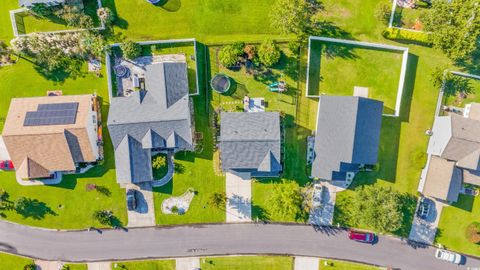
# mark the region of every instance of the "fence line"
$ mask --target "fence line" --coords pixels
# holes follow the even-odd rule
[[[12,26],[14,36],[17,37],[26,37],[31,35],[35,33],[54,34],[70,33],[87,31],[91,30],[100,31],[107,29],[105,23],[100,20],[100,27],[93,27],[95,28],[82,29],[60,30],[52,31],[43,31],[30,33],[20,34],[18,33],[17,22],[15,16],[16,14],[24,12],[28,12],[28,8],[20,8],[22,9],[10,10],[10,18]],[[101,1],[102,0],[97,0],[97,4],[98,8],[99,9],[103,7]]]
[[[480,76],[478,75],[470,74],[457,71],[452,71],[451,73],[455,75],[456,75],[469,78],[473,79],[480,80]]]
[[[331,38],[323,37],[310,36],[308,42],[308,51],[306,87],[306,97],[315,98],[320,98],[321,95],[309,95],[309,85],[310,63],[310,59],[311,41],[313,40],[334,43],[353,45],[361,47],[369,48],[384,49],[396,51],[399,51],[403,53],[401,69],[397,92],[396,102],[395,107],[395,114],[383,114],[384,116],[399,117],[400,115],[401,104],[404,88],[406,73],[406,71],[408,64],[409,49],[406,47],[401,47],[392,45],[363,42],[340,39]]]
[[[394,0],[392,5],[392,9],[390,18],[389,23],[389,28],[392,28],[393,24],[394,16],[395,16],[395,12],[397,4],[397,0]]]

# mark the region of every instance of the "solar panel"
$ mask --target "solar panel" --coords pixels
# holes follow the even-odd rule
[[[39,104],[36,111],[27,112],[24,122],[24,126],[31,126],[54,125],[59,125],[74,124],[76,120],[76,116],[78,107],[78,102],[73,102],[69,103],[65,103],[43,104]]]

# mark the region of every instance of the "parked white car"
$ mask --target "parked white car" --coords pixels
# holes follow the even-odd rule
[[[456,264],[460,264],[462,261],[462,255],[456,253],[441,249],[437,249],[435,255],[436,258],[442,260],[450,262]]]
[[[322,202],[322,198],[323,186],[319,184],[315,184],[313,187],[313,194],[312,199],[313,201],[312,205],[315,207],[320,207]]]

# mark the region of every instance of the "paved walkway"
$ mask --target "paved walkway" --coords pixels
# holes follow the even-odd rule
[[[249,222],[252,220],[251,201],[251,182],[249,174],[238,174],[226,173],[226,194],[227,198],[226,209],[226,222]]]
[[[126,192],[130,189],[134,189],[139,191],[137,199],[137,209],[131,211],[127,211],[128,217],[128,227],[141,227],[156,226],[154,206],[154,200],[153,196],[152,187],[150,183],[143,183],[139,185],[130,184],[126,185]]]
[[[38,260],[34,260],[37,270],[61,270],[63,265],[61,262],[57,261],[50,261]]]
[[[318,270],[319,268],[319,259],[320,258],[295,256],[294,259],[294,270]]]
[[[191,257],[187,258],[180,258],[176,259],[176,270],[193,270],[200,269],[200,259],[197,257]]]
[[[111,263],[109,262],[97,262],[95,263],[89,263],[87,264],[88,270],[111,270]]]
[[[428,216],[425,220],[420,218],[415,214],[409,236],[409,239],[416,242],[428,244],[433,244],[434,242],[437,229],[440,219],[441,214],[444,204],[433,199],[429,199],[436,205],[431,206]],[[418,210],[418,205],[420,201],[420,197],[417,203],[417,208]]]
[[[62,231],[33,228],[0,220],[0,251],[47,260],[82,262],[146,259],[158,258],[219,256],[237,254],[273,254],[310,257],[333,258],[341,260],[348,260],[394,268],[413,270],[419,269],[452,270],[480,267],[480,258],[466,257],[465,264],[459,266],[436,259],[434,255],[436,249],[427,245],[413,244],[398,238],[379,235],[376,245],[368,245],[349,240],[346,230],[323,227],[316,228],[306,225],[267,224],[257,223],[229,224],[203,224],[183,226],[174,226],[120,230],[104,230],[100,233],[93,231]]]

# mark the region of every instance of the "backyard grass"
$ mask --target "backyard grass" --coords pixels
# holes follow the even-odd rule
[[[175,155],[175,172],[172,180],[164,186],[159,188],[154,188],[154,194],[156,221],[159,225],[176,224],[196,223],[219,222],[224,222],[226,217],[224,210],[217,209],[208,204],[209,198],[214,192],[225,192],[225,177],[215,176],[213,172],[213,136],[212,131],[208,126],[209,117],[206,111],[205,97],[202,95],[193,98],[195,107],[195,124],[196,132],[201,132],[203,136],[202,145],[198,152],[180,152]],[[194,188],[196,194],[193,199],[189,209],[184,215],[171,214],[163,214],[161,210],[161,204],[163,200],[173,196],[180,196],[190,188]]]
[[[175,264],[175,260],[150,260],[146,261],[138,261],[124,262],[112,263],[112,269],[118,269],[118,268],[126,270],[175,270],[176,266]],[[117,268],[115,268],[115,265],[117,265]]]
[[[319,95],[323,94],[351,96],[356,86],[368,87],[368,94],[370,98],[373,98],[384,102],[384,114],[394,114],[403,55],[401,52],[383,50],[371,48],[312,40],[310,51],[309,90],[309,95]]]
[[[9,11],[11,10],[18,9],[18,1],[16,0],[3,0],[1,1],[0,2],[0,40],[2,40],[6,42],[10,41],[13,37],[13,30],[11,24],[10,16]]]
[[[459,92],[457,95],[448,96],[444,96],[443,104],[446,105],[451,105],[462,108],[467,104],[474,102],[480,102],[480,79],[472,79],[466,78],[469,83],[470,86],[472,91],[471,93],[467,93],[466,98],[462,97]]]
[[[237,257],[225,257],[209,258],[201,259],[201,270],[241,270],[245,269],[252,270],[289,270],[293,269],[293,257],[266,256],[241,256]]]
[[[330,260],[320,260],[319,269],[320,270],[330,270],[328,269],[335,270],[371,270],[380,269],[380,268],[363,264],[347,262],[342,261]],[[325,262],[329,263],[327,264],[329,265],[325,265]]]
[[[17,26],[19,34],[27,34],[35,32],[46,32],[62,30],[72,30],[77,28],[71,27],[66,25],[65,21],[53,15],[46,17],[46,18],[35,16],[27,12],[22,13],[18,13],[16,16]],[[84,4],[84,13],[88,15],[93,19],[95,27],[100,26],[96,11],[98,8],[97,0],[83,0]]]
[[[410,8],[404,8],[397,6],[395,10],[394,18],[393,22],[393,26],[398,27],[406,28],[407,29],[422,30],[423,26],[421,23],[420,18],[423,13],[428,11],[428,5],[425,3],[420,1],[416,1],[418,7],[414,9]]]
[[[18,269],[19,270],[23,269],[24,266],[33,262],[31,259],[29,259],[22,257],[17,256],[4,253],[0,253],[0,269],[16,270]]]

